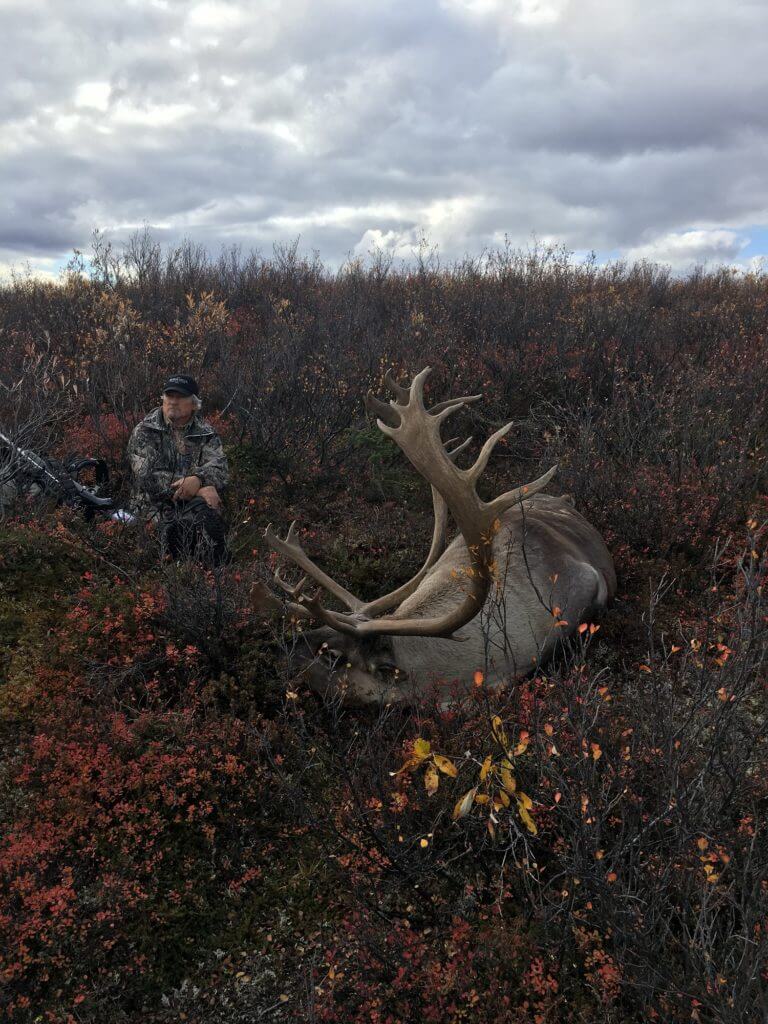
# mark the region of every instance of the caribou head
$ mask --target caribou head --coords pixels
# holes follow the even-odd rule
[[[271,549],[303,571],[303,577],[293,586],[276,571],[273,579],[288,600],[280,600],[260,582],[251,591],[252,604],[259,613],[287,613],[300,621],[299,671],[313,689],[326,693],[340,693],[350,705],[406,701],[433,684],[467,683],[481,669],[487,685],[500,685],[527,674],[548,657],[560,641],[611,601],[616,584],[612,559],[599,533],[576,511],[570,498],[540,494],[556,472],[556,465],[532,482],[512,489],[486,502],[477,494],[477,485],[495,445],[514,425],[510,422],[489,437],[470,468],[459,468],[456,458],[470,442],[442,441],[441,427],[451,414],[482,397],[478,395],[450,399],[427,409],[424,403],[423,386],[430,371],[428,367],[417,374],[409,388],[398,384],[388,373],[385,380],[395,396],[387,405],[368,393],[366,403],[380,430],[393,439],[422,477],[431,485],[435,525],[429,552],[423,566],[407,583],[373,601],[363,602],[318,567],[300,546],[293,523],[283,540],[268,526],[265,537]],[[458,536],[445,546],[449,513],[458,528]],[[346,610],[329,609],[322,599],[323,592],[335,598]],[[311,578],[318,587],[311,595],[304,590]]]

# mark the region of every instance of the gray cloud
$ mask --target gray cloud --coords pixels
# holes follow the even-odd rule
[[[375,5],[343,0],[261,0],[250,3],[219,0],[136,0],[129,4],[6,0],[0,12],[0,38],[5,39],[0,92],[0,264],[54,260],[87,245],[94,226],[120,239],[145,222],[168,242],[189,236],[216,250],[223,242],[263,248],[298,237],[332,263],[379,243],[403,254],[423,230],[449,259],[509,239],[524,245],[533,234],[577,249],[666,257],[676,265],[687,258],[739,259],[751,226],[768,225],[768,106],[768,10],[763,4],[725,0],[679,0],[672,6],[649,0],[414,0]]]

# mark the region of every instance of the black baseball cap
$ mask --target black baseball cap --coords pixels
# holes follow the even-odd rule
[[[187,396],[199,396],[199,390],[197,382],[189,375],[178,374],[168,378],[163,387],[163,394],[172,391]]]

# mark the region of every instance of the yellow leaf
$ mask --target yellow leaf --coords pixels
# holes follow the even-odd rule
[[[518,804],[518,809],[521,819],[531,834],[536,835],[537,833],[537,826],[525,808],[519,805]]]
[[[426,770],[424,782],[427,793],[431,796],[437,791],[439,784],[439,775],[437,769],[431,765]]]
[[[435,754],[433,757],[435,763],[438,769],[448,776],[455,778],[457,775],[457,770],[456,768],[450,759],[443,755]]]
[[[394,772],[390,772],[390,776],[395,776],[407,771],[420,763],[421,763],[422,758],[411,757],[405,761],[401,768]]]
[[[418,762],[425,759],[431,753],[431,745],[430,741],[418,737],[414,742],[413,747],[413,754],[417,761]]]
[[[510,805],[510,798],[504,790],[498,790],[496,800],[493,802],[497,810],[500,809],[500,806],[509,807]]]
[[[491,725],[492,725],[492,730],[494,737],[500,744],[506,748],[508,745],[508,740],[502,724],[501,718],[498,715],[493,717]]]
[[[486,794],[477,794],[475,797],[475,803],[479,805],[487,804],[491,798]]]
[[[470,810],[476,794],[477,787],[473,787],[457,801],[452,816],[454,820],[459,820],[468,814]]]
[[[492,762],[492,756],[488,755],[485,759],[482,766],[480,770],[480,780],[483,781],[487,778]]]
[[[521,805],[528,810],[532,809],[533,803],[530,797],[526,794],[521,791],[516,794],[516,798],[519,805]]]
[[[428,840],[425,838],[420,839],[420,844],[421,848],[427,848],[429,844]]]
[[[503,788],[509,793],[514,793],[516,789],[516,781],[508,768],[502,767],[500,771],[500,776]]]

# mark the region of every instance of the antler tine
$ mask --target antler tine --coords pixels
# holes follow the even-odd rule
[[[375,418],[377,417],[381,419],[390,426],[395,427],[399,426],[399,418],[395,411],[396,407],[383,402],[373,395],[373,391],[369,390],[365,398],[365,404],[367,412]]]
[[[288,608],[302,615],[310,617],[342,632],[355,636],[359,634],[360,618],[331,610],[324,607],[318,599],[322,590],[318,589],[315,594],[310,597],[302,594],[298,603],[288,603]]]
[[[520,486],[505,493],[492,500],[487,506],[493,515],[497,517],[516,504],[531,497],[546,486],[557,471],[559,465],[555,464],[544,474],[536,480],[528,484]]]
[[[497,444],[510,430],[514,426],[514,422],[510,421],[490,436],[484,444],[474,464],[470,468],[468,472],[469,479],[474,483],[479,479],[486,466],[491,453]]]
[[[407,404],[410,396],[410,389],[399,384],[394,378],[390,369],[387,369],[384,379],[386,384],[395,395],[400,404]]]
[[[444,442],[444,446],[446,449],[446,453],[451,461],[455,463],[456,458],[471,442],[473,438],[471,434],[468,438],[457,447],[451,451],[448,451],[447,446],[457,440],[457,437]]]
[[[362,602],[342,586],[331,578],[312,561],[295,538],[296,520],[291,525],[286,539],[282,540],[273,532],[271,523],[267,527],[265,533],[265,539],[272,549],[292,561],[301,568],[319,584],[323,589],[343,602],[350,611],[358,611],[362,606]]]
[[[432,368],[428,366],[417,373],[413,380],[409,390],[408,406],[413,406],[421,412],[426,412],[423,396],[424,385],[428,376],[432,373]]]
[[[304,587],[308,581],[308,576],[304,575],[296,585],[292,586],[280,576],[279,566],[275,571],[273,578],[277,585],[294,600],[298,600]]]
[[[429,409],[430,415],[436,416],[444,412],[449,409],[458,408],[465,405],[478,401],[482,399],[482,395],[472,395],[446,400],[439,403]]]

